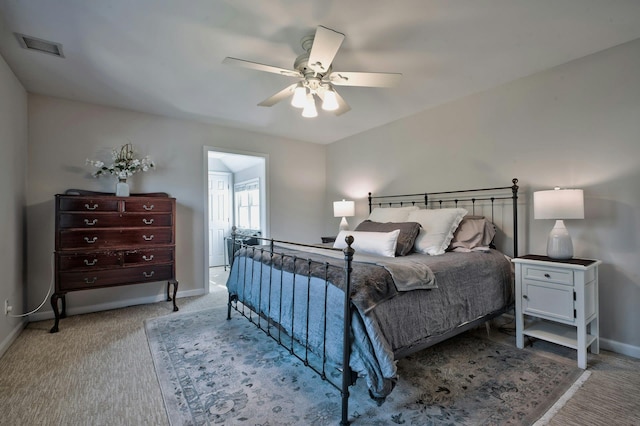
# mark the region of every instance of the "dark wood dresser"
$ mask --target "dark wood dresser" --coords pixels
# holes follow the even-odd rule
[[[139,194],[121,198],[110,194],[78,190],[70,190],[63,194],[58,194],[55,198],[56,219],[55,224],[55,292],[50,298],[56,322],[50,332],[57,333],[60,318],[66,318],[66,292],[161,281],[167,281],[167,301],[173,301],[173,311],[179,310],[175,301],[178,285],[175,273],[175,200],[164,193]],[[173,296],[169,292],[173,284]]]

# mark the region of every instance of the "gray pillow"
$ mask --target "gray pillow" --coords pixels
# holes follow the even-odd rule
[[[448,250],[463,251],[470,251],[477,248],[485,248],[490,246],[496,233],[495,225],[483,216],[472,216],[470,215],[463,218],[455,232]]]
[[[411,252],[413,248],[415,240],[420,230],[421,225],[416,222],[388,222],[384,223],[365,220],[356,227],[355,231],[376,232],[390,232],[396,230],[401,230],[397,240],[396,252],[396,256],[403,256]]]

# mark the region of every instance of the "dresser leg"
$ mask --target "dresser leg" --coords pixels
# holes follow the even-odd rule
[[[174,312],[179,310],[179,309],[176,304],[176,298],[178,286],[178,281],[176,280],[169,280],[167,286],[167,301],[172,301],[173,299],[173,310]],[[170,293],[170,289],[172,284],[173,284],[173,297],[171,297]]]
[[[55,318],[54,326],[51,328],[50,333],[55,333],[59,331],[59,320],[65,318],[66,318],[66,293],[54,293],[51,297],[51,303],[53,310]],[[61,300],[62,309],[60,312],[58,305],[58,300]]]

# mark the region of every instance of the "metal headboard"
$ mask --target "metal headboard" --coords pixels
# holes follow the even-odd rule
[[[379,196],[373,196],[371,192],[368,194],[369,212],[370,214],[374,207],[391,207],[414,206],[429,208],[441,208],[452,205],[457,207],[459,203],[466,202],[471,202],[471,214],[475,214],[476,203],[485,202],[489,202],[491,207],[491,220],[494,221],[494,210],[495,202],[499,200],[512,200],[513,213],[513,257],[517,257],[518,253],[518,230],[517,207],[518,191],[519,187],[517,178],[513,178],[511,186],[487,188],[480,188],[461,190],[410,194]],[[511,190],[511,195],[501,193]]]

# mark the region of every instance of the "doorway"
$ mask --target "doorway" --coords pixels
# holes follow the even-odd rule
[[[268,154],[254,153],[208,147],[204,147],[206,167],[206,209],[205,256],[206,274],[209,292],[220,291],[220,277],[228,270],[229,258],[226,240],[231,235],[231,226],[247,225],[246,212],[250,212],[250,230],[264,236],[268,236],[268,187],[267,176]],[[250,190],[250,197],[237,196],[235,188],[241,188],[240,192]],[[252,203],[248,206],[243,202],[245,198],[250,199]],[[251,187],[246,185],[251,181]]]

